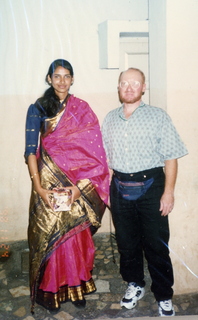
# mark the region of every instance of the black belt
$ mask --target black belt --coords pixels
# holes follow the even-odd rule
[[[118,179],[122,181],[142,181],[147,180],[162,172],[163,172],[163,167],[159,167],[151,169],[150,169],[134,173],[124,173],[114,170],[113,171],[113,175]]]

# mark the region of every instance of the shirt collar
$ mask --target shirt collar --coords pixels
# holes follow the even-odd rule
[[[119,117],[126,121],[127,121],[131,118],[126,119],[124,115],[123,109],[124,105],[122,104],[119,109],[118,111]],[[135,111],[141,107],[145,106],[145,104],[142,100],[139,105],[135,110]]]

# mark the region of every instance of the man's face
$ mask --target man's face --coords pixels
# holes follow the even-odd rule
[[[128,70],[124,72],[123,72],[120,78],[120,83],[119,81],[118,88],[119,98],[122,103],[132,104],[136,102],[141,100],[142,94],[145,90],[146,86],[143,82],[142,74],[135,70]]]

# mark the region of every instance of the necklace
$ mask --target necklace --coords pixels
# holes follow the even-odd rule
[[[65,107],[68,99],[70,96],[70,94],[68,94],[65,99],[59,100],[60,104],[63,104],[63,107]]]

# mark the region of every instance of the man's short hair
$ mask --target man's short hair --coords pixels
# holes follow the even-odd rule
[[[144,84],[145,82],[145,75],[144,74],[140,69],[131,67],[126,70],[121,72],[119,76],[118,83],[120,82],[121,75],[125,72],[130,70],[139,72],[141,74],[143,81]]]

